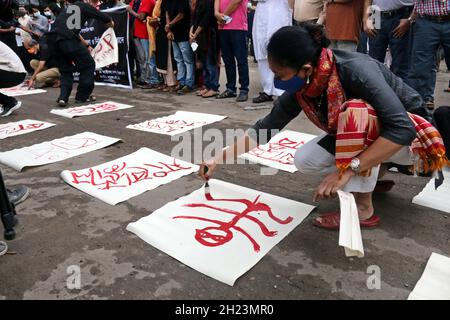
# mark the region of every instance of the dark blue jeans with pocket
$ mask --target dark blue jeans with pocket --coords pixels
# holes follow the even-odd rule
[[[413,88],[418,91],[425,101],[434,101],[434,93],[436,81],[436,55],[440,46],[442,46],[446,55],[446,61],[450,61],[450,21],[441,21],[441,22],[429,20],[425,18],[418,18],[414,26],[414,38],[411,56],[411,67],[407,82]]]

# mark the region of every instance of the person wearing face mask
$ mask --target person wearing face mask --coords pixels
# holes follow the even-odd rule
[[[322,25],[307,23],[297,26],[280,28],[272,37],[267,46],[269,65],[275,76],[275,87],[287,91],[275,102],[271,113],[260,120],[241,138],[235,144],[219,153],[216,157],[203,162],[198,174],[207,181],[217,168],[218,163],[228,163],[236,154],[248,151],[253,143],[267,143],[258,139],[265,134],[269,140],[272,130],[281,130],[303,111],[310,121],[325,132],[304,145],[296,152],[294,163],[300,173],[325,177],[315,190],[314,201],[335,196],[338,189],[354,194],[358,210],[361,228],[376,227],[381,219],[375,214],[372,202],[372,194],[377,183],[380,165],[385,162],[402,165],[412,165],[419,171],[434,171],[450,164],[445,155],[445,148],[441,137],[438,132],[424,117],[431,120],[429,112],[419,94],[391,72],[385,65],[367,55],[336,49],[328,49],[330,42],[326,37]],[[340,229],[340,212],[333,212],[316,218],[313,223],[319,227],[331,230]]]
[[[42,88],[48,86],[52,86],[56,88],[60,86],[60,73],[58,67],[58,52],[56,44],[56,33],[52,32],[47,32],[38,40],[40,41],[32,40],[30,42],[25,44],[29,53],[33,55],[33,60],[30,61],[30,65],[34,71],[32,76],[28,81],[28,88]]]
[[[49,30],[49,23],[47,18],[41,14],[39,7],[33,5],[32,10],[32,16],[30,22],[31,28],[33,32],[39,36],[41,36],[46,32]]]
[[[55,17],[50,7],[46,7],[44,10],[44,15],[48,20],[48,31],[50,31],[54,22]]]

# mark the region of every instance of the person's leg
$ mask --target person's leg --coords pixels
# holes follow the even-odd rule
[[[219,89],[219,74],[217,62],[217,58],[213,57],[214,53],[208,52],[204,69],[208,71],[207,72],[209,76],[207,87],[211,90],[215,91],[216,93]],[[213,49],[209,50],[213,52]],[[205,82],[206,84],[206,79]]]
[[[71,54],[71,41],[65,40],[58,43],[58,47],[60,52],[60,59],[59,70],[61,74],[61,81],[60,92],[58,100],[62,100],[67,103],[71,94],[73,85],[73,74],[75,69],[72,63]]]
[[[436,52],[440,43],[440,37],[438,23],[422,18],[418,18],[414,27],[414,38],[412,52],[412,56],[410,68],[410,72],[408,78],[407,83],[421,95],[425,102],[434,101],[434,86],[432,85],[435,81],[433,72],[430,71],[435,68]]]
[[[442,23],[441,28],[441,44],[443,49],[444,55],[444,59],[446,64],[447,70],[450,70],[450,22],[445,22],[447,23]],[[450,85],[449,83],[449,87],[450,89]]]
[[[300,173],[322,176],[328,175],[337,171],[335,163],[335,157],[319,145],[318,142],[325,137],[325,135],[321,135],[310,141],[297,150],[294,156],[294,164]],[[379,166],[371,169],[371,173],[369,177],[356,176],[352,177],[345,186],[342,187],[341,190],[353,193],[358,207],[358,212],[361,220],[365,220],[369,218],[373,215],[372,194],[376,184],[379,171]],[[361,213],[359,210],[361,207]]]
[[[49,85],[51,85],[54,81],[54,72],[51,70],[53,69],[45,69],[36,75],[36,81],[37,87],[43,87]]]
[[[239,75],[240,91],[244,93],[248,93],[249,89],[249,78],[248,57],[248,53],[246,39],[246,31],[236,30],[231,30],[232,37],[233,47],[233,54],[237,61],[237,67]]]
[[[181,87],[184,87],[186,84],[186,67],[184,63],[183,56],[181,49],[178,42],[173,41],[172,43],[174,58],[177,64],[177,80],[178,80]]]
[[[227,81],[226,86],[227,90],[235,94],[237,90],[236,87],[236,63],[235,58],[233,54],[233,45],[231,37],[232,30],[221,30],[219,33],[220,45],[222,56],[223,62],[224,60]]]
[[[151,84],[151,78],[150,59],[150,55],[149,48],[150,44],[148,39],[139,39],[140,42],[144,52],[144,61],[143,68],[141,68],[141,72],[144,76],[143,77],[146,84]]]
[[[3,107],[7,106],[5,107],[14,106],[17,102],[16,98],[10,97],[2,93],[0,93],[0,105]]]
[[[194,54],[190,46],[188,41],[184,41],[186,42],[179,42],[178,45],[182,54],[183,62],[186,69],[186,73],[185,84],[189,89],[193,89],[195,85],[195,63]]]
[[[142,43],[139,38],[135,38],[133,39],[135,50],[136,58],[137,64],[138,62],[140,72],[139,73],[139,85],[147,83],[146,82],[146,78],[147,76],[146,71],[146,67],[145,50]]]
[[[39,60],[34,59],[30,61],[30,65],[33,70],[36,70],[38,68],[39,64]]]
[[[369,37],[369,55],[373,58],[377,60],[382,63],[384,63],[388,46],[390,27],[389,29],[390,23],[390,18],[386,17],[381,17],[381,29],[376,30],[377,32],[376,37],[372,38]]]
[[[14,87],[22,83],[26,77],[26,73],[21,73],[11,72],[0,70],[0,88],[9,88]],[[0,116],[3,117],[9,116],[14,111],[21,107],[21,102],[16,100],[14,97],[10,97],[4,94],[0,93],[0,103],[1,107]]]
[[[73,54],[72,58],[76,69],[78,69],[80,73],[79,78],[79,82],[75,99],[82,102],[88,100],[92,93],[95,86],[95,62],[87,49],[80,42],[76,42],[76,46],[74,40],[74,45]]]
[[[158,85],[161,83],[161,79],[159,74],[158,74],[156,65],[155,52],[153,52],[149,61],[150,79],[150,83],[153,85]],[[150,46],[150,41],[149,44]]]
[[[361,32],[361,33],[357,49],[357,51],[361,53],[366,54],[368,53],[367,44],[368,46],[368,37],[366,33],[365,32]]]
[[[273,101],[272,95],[280,96],[284,91],[274,88],[274,76],[273,72],[269,69],[268,59],[259,59],[258,62],[258,68],[260,80],[263,91],[257,97],[253,98],[253,103],[261,103]]]
[[[391,22],[390,29],[389,46],[392,58],[391,71],[399,77],[403,79],[406,79],[409,73],[410,61],[409,57],[410,53],[410,33],[405,34],[403,38],[397,38],[393,37],[392,32],[398,25],[400,21],[400,15],[399,17],[390,21]]]

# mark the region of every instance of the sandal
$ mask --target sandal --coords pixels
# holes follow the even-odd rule
[[[334,212],[326,214],[320,216],[321,222],[317,218],[313,220],[313,225],[323,229],[332,230],[339,230],[340,226],[340,212]],[[379,224],[380,220],[379,216],[373,215],[368,219],[364,220],[360,220],[360,228],[371,228],[375,227]]]
[[[220,94],[216,96],[216,100],[217,99],[234,98],[237,97],[236,93],[233,92],[229,90],[226,90]]]
[[[209,98],[216,97],[219,93],[217,91],[211,90],[207,90],[204,94],[200,95],[204,98]]]
[[[208,92],[209,90],[205,88],[197,91],[196,90],[196,95],[198,96],[202,96]]]
[[[95,102],[97,100],[95,96],[94,95],[90,95],[89,98],[83,101],[81,100],[75,100],[75,103],[79,103],[77,104],[84,103],[88,103]]]
[[[176,92],[176,90],[177,86],[165,86],[167,87],[161,90],[164,92],[169,92],[167,93]]]
[[[379,180],[381,181],[377,181],[375,188],[373,192],[376,193],[385,193],[391,191],[391,190],[395,184],[396,183],[392,180]]]

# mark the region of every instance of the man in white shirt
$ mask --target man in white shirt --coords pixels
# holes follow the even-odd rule
[[[414,0],[365,0],[364,31],[369,35],[369,55],[375,59],[383,63],[385,59],[387,48],[389,47],[392,59],[391,71],[404,80],[408,76],[410,63],[409,59],[410,51],[410,28],[413,21],[411,17],[414,7]],[[379,17],[379,26],[374,26],[369,17],[370,6],[375,10],[375,17]]]
[[[258,62],[258,68],[260,77],[260,81],[263,88],[258,97],[253,99],[253,103],[261,103],[273,101],[272,96],[280,96],[284,91],[274,88],[274,75],[269,66],[266,47],[271,37],[276,31],[282,27],[292,25],[292,11],[289,7],[288,0],[267,0],[258,2],[258,3],[255,13],[252,32],[255,57]]]
[[[0,88],[8,88],[16,86],[23,82],[25,78],[27,73],[20,59],[12,49],[7,46],[7,45],[0,41]],[[4,117],[8,116],[13,112],[21,107],[21,102],[12,97],[0,93],[0,103],[1,107],[0,112],[0,117]]]

